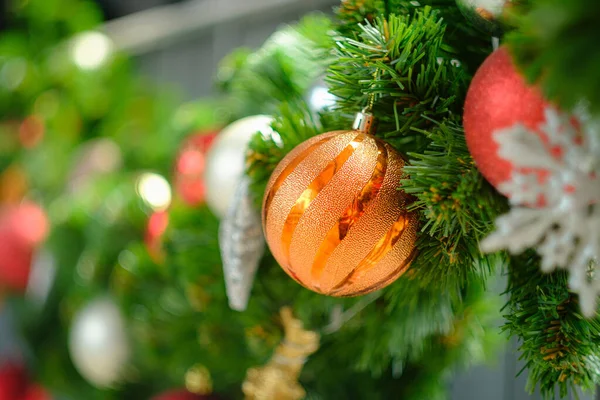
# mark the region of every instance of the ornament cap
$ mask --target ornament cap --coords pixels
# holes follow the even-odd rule
[[[365,133],[370,134],[374,134],[376,130],[376,119],[374,115],[366,109],[361,110],[363,111],[357,113],[353,125],[353,129]]]

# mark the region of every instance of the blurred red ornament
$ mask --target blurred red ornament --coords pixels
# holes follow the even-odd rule
[[[162,249],[162,238],[168,226],[169,219],[167,211],[159,211],[152,214],[149,219],[146,231],[145,242],[148,251],[153,259],[158,262],[163,260],[164,255]]]
[[[20,400],[51,400],[51,396],[49,394],[45,389],[38,385],[31,385]]]
[[[40,117],[35,115],[30,115],[23,120],[19,127],[19,139],[22,145],[27,148],[31,148],[36,146],[42,139],[44,135],[45,131],[45,127],[44,123]]]
[[[179,390],[171,390],[158,395],[152,398],[151,400],[219,400],[219,397],[211,394],[205,395],[191,393],[184,389]]]
[[[206,154],[218,132],[210,131],[212,132],[194,134],[186,140],[181,150],[176,162],[175,173],[175,183],[176,191],[186,204],[193,206],[203,202],[205,195],[205,187],[203,177],[205,168]]]
[[[24,292],[28,283],[34,249],[47,237],[49,229],[49,223],[43,210],[35,204],[27,202],[17,206],[8,206],[0,212],[0,286],[19,292]]]
[[[21,365],[10,363],[8,363],[0,367],[0,400],[13,400],[20,399],[22,394],[27,388],[28,381],[25,368]]]
[[[33,253],[33,249],[27,246],[23,246],[9,231],[0,229],[0,288],[7,288],[14,291],[24,293],[26,289],[31,268],[31,264]]]
[[[49,394],[41,387],[30,382],[27,372],[24,366],[20,364],[8,363],[0,367],[0,400],[50,400],[51,398]]]
[[[49,223],[45,213],[37,204],[30,202],[25,202],[9,211],[5,219],[0,219],[0,221],[8,221],[7,227],[16,234],[19,240],[28,245],[33,246],[37,245],[45,239],[49,230]]]
[[[552,105],[545,100],[537,87],[528,85],[513,63],[512,57],[506,47],[501,47],[489,56],[475,74],[467,94],[464,110],[464,126],[468,148],[482,174],[497,190],[499,185],[510,178],[514,167],[511,163],[499,157],[498,153],[499,147],[494,138],[494,132],[504,128],[509,128],[519,123],[534,131],[545,140],[545,136],[540,129],[540,125],[545,122],[544,110]],[[544,176],[544,171],[540,171],[540,177]]]

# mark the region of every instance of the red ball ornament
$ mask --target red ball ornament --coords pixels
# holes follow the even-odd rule
[[[49,223],[46,215],[43,209],[36,204],[30,202],[26,202],[12,209],[6,214],[6,221],[8,227],[24,245],[36,246],[45,240],[49,230]]]
[[[191,206],[198,205],[204,201],[205,193],[205,186],[203,177],[205,168],[206,158],[206,154],[218,132],[210,132],[208,133],[200,133],[193,135],[187,140],[181,150],[176,162],[175,170],[175,185],[176,191],[185,203]]]
[[[51,400],[51,397],[45,389],[38,385],[30,382],[27,372],[24,366],[20,364],[8,363],[1,367],[0,368],[0,400]]]
[[[494,138],[494,133],[498,130],[511,127],[519,123],[534,131],[545,140],[545,134],[540,131],[540,126],[545,120],[544,110],[552,105],[545,100],[537,87],[528,85],[517,69],[507,48],[501,47],[489,56],[477,71],[472,81],[466,97],[463,120],[468,148],[483,176],[496,188],[503,182],[509,179],[515,167],[509,162],[499,157],[498,153],[499,147]]]
[[[48,233],[49,225],[46,215],[40,207],[33,203],[25,203],[15,207],[7,207],[0,212],[0,286],[21,293],[25,291],[28,283],[34,249],[44,240]]]
[[[52,399],[48,392],[42,387],[34,384],[29,386],[24,395],[21,400],[50,400]]]
[[[25,368],[20,364],[7,363],[0,367],[0,400],[7,400],[20,399],[22,394],[27,389],[28,381]]]
[[[8,230],[0,228],[0,289],[5,288],[20,293],[24,293],[27,287],[33,255],[33,248],[24,245],[15,237],[14,233]]]
[[[214,395],[203,395],[191,393],[184,389],[178,390],[171,390],[158,395],[152,398],[152,400],[219,400],[220,398]]]

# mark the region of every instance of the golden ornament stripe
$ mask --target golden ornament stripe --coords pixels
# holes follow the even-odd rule
[[[305,211],[320,192],[332,179],[354,152],[361,142],[367,138],[366,134],[360,133],[330,162],[326,166],[314,180],[309,185],[296,201],[289,214],[284,224],[283,231],[281,239],[284,261],[289,267],[289,255],[292,236],[302,216]]]
[[[266,237],[266,222],[271,203],[274,197],[284,182],[289,176],[307,156],[311,154],[316,148],[322,145],[326,142],[334,138],[336,136],[332,136],[321,139],[309,146],[305,149],[285,167],[276,179],[266,197],[263,209],[264,215],[263,219],[264,231]]]
[[[357,281],[361,277],[375,266],[393,247],[401,237],[410,222],[409,214],[402,212],[398,218],[383,237],[376,243],[369,253],[346,277],[339,284],[335,286],[330,294],[334,295]]]
[[[346,236],[352,227],[362,216],[372,201],[376,199],[379,193],[383,183],[387,169],[388,154],[385,145],[379,141],[375,141],[378,148],[378,154],[376,164],[370,178],[361,191],[353,200],[351,204],[345,209],[338,221],[329,231],[321,244],[317,253],[311,270],[312,278],[319,281],[327,262],[332,253]],[[319,289],[320,285],[319,282],[314,282],[315,289]]]
[[[399,277],[402,272],[408,268],[414,259],[417,253],[417,248],[413,246],[413,249],[409,255],[400,265],[400,266],[393,271],[383,279],[359,291],[352,293],[348,295],[343,295],[339,297],[353,297],[363,295],[385,287],[390,283]],[[336,292],[339,293],[339,290]]]

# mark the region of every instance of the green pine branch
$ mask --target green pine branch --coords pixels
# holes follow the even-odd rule
[[[527,2],[526,6],[517,8],[512,16],[518,28],[507,36],[507,42],[518,63],[528,80],[540,84],[547,98],[557,103],[567,110],[571,109],[582,101],[587,101],[595,114],[600,113],[600,76],[597,72],[600,68],[600,53],[597,43],[600,38],[600,28],[598,21],[600,7],[595,0],[538,0]]]
[[[411,148],[420,149],[424,143],[422,136],[415,133],[416,129],[425,129],[431,126],[431,119],[438,121],[460,115],[467,84],[468,76],[459,64],[451,62],[452,56],[444,44],[445,25],[437,13],[427,6],[412,15],[390,15],[388,19],[378,16],[373,24],[368,22],[358,25],[360,30],[356,38],[345,36],[336,36],[336,59],[328,70],[327,81],[330,85],[330,91],[339,98],[336,110],[347,113],[354,113],[373,102],[372,110],[379,121],[379,134],[396,147],[403,149]]]
[[[375,21],[376,17],[385,13],[386,7],[386,0],[344,0],[335,10],[337,21],[336,31],[340,34],[346,36],[352,36],[356,31],[357,24],[368,23],[372,23]]]
[[[488,34],[480,32],[465,19],[456,4],[456,0],[421,0],[417,1],[405,0],[346,0],[335,10],[338,21],[337,32],[346,37],[357,38],[359,34],[358,25],[368,23],[373,24],[378,16],[389,18],[391,14],[402,15],[413,15],[427,7],[434,8],[447,27],[445,39],[448,49],[463,65],[470,74],[474,73],[480,64],[491,51],[491,38]]]
[[[440,1],[440,8],[416,7],[402,1],[395,2],[401,15],[394,15],[389,9],[391,2],[345,1],[337,12],[341,19],[336,36],[335,58],[329,68],[327,81],[339,99],[336,109],[323,115],[322,122],[328,115],[340,125],[373,99],[373,110],[381,122],[377,133],[410,158],[401,188],[416,197],[413,207],[421,212],[421,236],[417,244],[419,253],[408,275],[384,290],[384,298],[367,307],[335,335],[347,343],[362,339],[366,343],[353,362],[357,370],[368,370],[382,377],[391,370],[405,371],[400,380],[422,376],[435,377],[427,383],[435,389],[435,380],[447,373],[444,368],[420,376],[421,360],[432,356],[430,351],[449,355],[448,366],[456,363],[465,347],[453,354],[447,347],[436,347],[434,338],[447,338],[464,314],[456,305],[462,303],[464,291],[483,283],[499,265],[506,265],[508,258],[502,253],[484,257],[479,250],[479,240],[492,231],[495,218],[507,209],[506,202],[480,175],[468,151],[460,123],[463,99],[471,72],[491,49],[485,37],[472,32],[466,23],[467,31],[457,29],[458,10],[448,2]],[[539,384],[544,394],[549,395],[558,381],[560,395],[575,385],[590,387],[597,378],[591,369],[597,355],[591,351],[597,330],[596,322],[581,319],[563,281],[543,281],[544,291],[540,293],[540,281],[530,277],[542,276],[533,261],[519,285],[511,284],[507,329],[524,339],[523,355],[531,372],[530,387]],[[260,198],[269,175],[281,158],[300,141],[319,132],[319,127],[299,105],[288,103],[280,108],[275,130],[281,134],[283,146],[256,137],[251,147],[254,155],[249,171],[255,183],[255,192]],[[311,294],[302,292],[297,304],[304,319],[323,322],[316,316],[338,304],[352,307],[353,301],[331,299],[320,301]],[[458,42],[466,35],[478,38],[467,43]],[[464,325],[470,329],[478,325],[478,321]],[[567,296],[559,299],[554,297],[557,292]],[[433,388],[430,397],[438,396]],[[419,396],[419,386],[413,396]],[[458,62],[449,63],[455,56]],[[318,363],[318,352],[313,361]]]
[[[387,9],[389,13],[404,14],[413,14],[424,7],[430,7],[436,10],[445,23],[447,28],[444,38],[445,43],[447,44],[456,58],[470,74],[473,74],[484,59],[492,51],[491,38],[489,34],[480,31],[467,20],[464,17],[457,5],[455,0],[420,0],[417,2],[410,0],[387,0]]]
[[[414,15],[390,16],[389,21],[380,17],[360,25],[358,35],[341,36],[339,30],[335,39],[338,44],[335,61],[330,66],[328,79],[332,91],[339,99],[336,110],[322,114],[320,121],[315,121],[300,101],[281,104],[273,127],[280,137],[275,140],[256,135],[250,145],[248,173],[253,181],[253,191],[260,202],[268,178],[279,161],[296,145],[322,131],[349,128],[351,115],[365,105],[372,93],[375,98],[374,111],[380,118],[379,133],[400,150],[412,149],[421,151],[409,154],[414,169],[407,173],[419,177],[406,188],[418,198],[414,207],[423,211],[423,235],[419,243],[420,254],[408,276],[400,279],[384,291],[384,298],[371,304],[340,329],[335,335],[347,351],[349,344],[360,340],[364,344],[347,363],[360,371],[368,371],[381,377],[393,369],[399,375],[407,365],[417,366],[429,351],[441,351],[438,339],[451,334],[459,320],[472,328],[480,323],[478,317],[472,320],[463,319],[464,306],[471,303],[463,298],[468,281],[477,288],[472,276],[487,277],[497,262],[493,257],[483,257],[478,250],[477,237],[491,229],[490,222],[499,196],[485,184],[475,168],[467,150],[463,132],[453,122],[441,123],[459,118],[468,75],[459,67],[451,65],[449,60],[437,61],[440,54],[449,55],[443,42],[445,27],[438,14],[426,7],[415,11]],[[322,326],[328,322],[321,317],[330,313],[335,306],[352,307],[362,300],[348,299],[326,299],[301,290],[294,309],[313,326]],[[428,371],[429,383],[437,380],[436,388],[449,367],[456,362],[462,352],[457,351],[444,362],[445,367],[435,373]],[[439,199],[432,196],[429,189],[439,189]],[[319,353],[310,358],[318,363]],[[466,344],[462,337],[457,343]]]
[[[429,131],[419,131],[431,141],[424,153],[409,153],[410,164],[405,167],[406,178],[401,181],[401,188],[417,198],[412,207],[421,212],[422,232],[418,245],[420,253],[413,265],[424,285],[435,285],[441,288],[459,286],[468,279],[469,275],[476,274],[483,280],[493,271],[496,263],[501,262],[502,257],[482,255],[479,249],[478,241],[493,229],[493,221],[500,211],[506,209],[506,202],[480,175],[467,148],[462,128],[454,123],[449,122],[438,124]]]
[[[497,344],[503,339],[496,329],[500,317],[498,311],[499,304],[498,297],[491,293],[486,293],[483,286],[473,285],[470,292],[465,294],[464,298],[460,300],[462,304],[454,310],[455,316],[448,330],[428,337],[424,342],[424,349],[418,358],[410,358],[404,367],[405,373],[399,378],[398,387],[400,392],[396,394],[398,398],[415,400],[426,399],[448,399],[447,382],[457,370],[465,369],[474,364],[491,360],[496,354]],[[425,325],[424,321],[415,321]]]
[[[538,386],[545,399],[553,399],[556,392],[562,397],[568,396],[569,391],[575,392],[578,387],[591,391],[600,380],[598,365],[600,354],[597,343],[600,338],[600,319],[586,319],[580,314],[577,296],[569,292],[567,286],[568,278],[565,272],[546,274],[539,271],[539,258],[529,253],[512,260],[510,264],[508,293],[510,297],[505,309],[506,322],[504,329],[520,340],[521,358],[525,360],[529,374],[527,387],[532,393]]]

